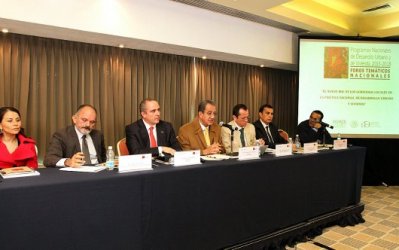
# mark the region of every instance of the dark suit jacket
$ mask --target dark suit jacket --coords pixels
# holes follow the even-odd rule
[[[46,152],[45,157],[43,163],[46,166],[55,166],[58,161],[63,158],[71,158],[74,154],[78,152],[82,152],[80,145],[78,136],[73,125],[60,130],[53,134],[52,138]],[[104,142],[104,136],[100,131],[96,130],[92,130],[90,134],[91,137],[96,150],[98,162],[101,163],[106,161],[106,152]]]
[[[256,139],[260,139],[261,138],[265,141],[265,145],[267,145],[272,148],[276,148],[275,147],[276,144],[280,144],[287,143],[287,141],[283,138],[279,134],[277,126],[276,126],[272,123],[269,124],[269,128],[274,141],[274,143],[269,141],[267,137],[266,131],[262,124],[260,120],[258,120],[252,124],[255,126],[256,134]]]
[[[323,133],[325,136],[325,143],[328,144],[332,144],[333,142],[333,138],[332,140],[331,136],[325,127],[321,127],[317,132],[310,127],[309,124],[309,120],[305,120],[300,123],[297,127],[297,133],[299,136],[302,146],[303,144],[304,143],[315,142],[319,139],[322,144],[323,142]]]
[[[206,142],[200,124],[198,117],[193,120],[193,121],[182,126],[179,130],[178,140],[183,150],[200,150],[202,156],[203,154],[203,150],[207,148]],[[210,126],[209,130],[210,144],[217,142],[221,145],[223,145],[221,135],[221,129],[219,125],[215,124]],[[223,151],[224,153],[224,148]]]
[[[158,156],[158,148],[150,148],[150,142],[148,132],[142,119],[141,119],[125,127],[126,137],[126,143],[130,154],[143,154],[150,153],[154,156]],[[167,122],[160,120],[156,126],[157,136],[157,145],[170,147],[178,151],[182,150],[178,142],[173,128],[171,124]]]

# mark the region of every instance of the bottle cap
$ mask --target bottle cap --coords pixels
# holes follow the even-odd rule
[[[112,146],[108,146],[108,149],[112,149]]]

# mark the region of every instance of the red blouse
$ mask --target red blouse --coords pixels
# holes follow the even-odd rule
[[[18,134],[19,145],[14,152],[10,153],[5,145],[0,138],[0,169],[3,168],[19,166],[27,166],[33,168],[38,168],[37,153],[36,155],[35,141],[20,134]]]

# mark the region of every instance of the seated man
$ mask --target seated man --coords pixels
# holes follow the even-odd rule
[[[200,150],[202,155],[206,155],[219,153],[224,152],[221,140],[220,134],[221,130],[219,125],[215,124],[216,106],[214,102],[210,100],[204,100],[199,103],[198,110],[198,115],[193,121],[182,126],[179,130],[178,140],[183,150]]]
[[[281,137],[278,131],[278,127],[272,123],[274,114],[272,105],[266,104],[265,104],[260,107],[259,112],[259,120],[258,120],[252,124],[255,126],[256,134],[256,138],[259,139],[263,139],[267,145],[271,148],[275,148],[275,144],[279,144],[288,143],[285,139]]]
[[[75,114],[72,116],[73,126],[69,126],[54,133],[46,152],[43,164],[46,166],[69,167],[78,167],[82,165],[85,165],[101,163],[106,161],[106,154],[103,134],[99,131],[94,129],[96,122],[96,109],[90,105],[86,104],[80,106]]]
[[[239,148],[249,146],[254,146],[257,144],[255,128],[254,125],[248,122],[249,118],[249,112],[247,107],[243,104],[237,104],[233,109],[233,121],[229,122],[230,128],[222,127],[222,141],[227,153],[238,152]],[[259,145],[265,145],[263,139],[259,139]],[[233,133],[233,145],[231,145],[232,140],[231,139],[231,133]]]
[[[164,153],[172,154],[176,151],[182,150],[178,142],[173,128],[171,124],[160,119],[160,107],[157,101],[152,99],[145,99],[140,104],[140,112],[142,119],[139,120],[127,126],[126,127],[126,142],[128,150],[130,154],[141,154],[150,153],[154,156],[162,155],[160,154]]]
[[[314,110],[311,114],[309,119],[301,122],[297,127],[297,132],[299,136],[302,146],[304,142],[305,143],[314,142],[330,144],[333,143],[333,138],[332,140],[331,136],[325,127],[321,123],[324,116],[322,112],[318,110]]]

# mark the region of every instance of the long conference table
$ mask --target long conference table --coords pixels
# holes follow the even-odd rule
[[[0,182],[0,249],[220,249],[224,248],[237,249],[266,249],[270,247],[270,241],[277,237],[281,245],[286,237],[285,230],[302,225],[301,230],[309,230],[309,222],[313,220],[329,225],[346,216],[360,216],[364,206],[360,201],[364,160],[366,149],[361,147],[352,147],[348,149],[322,151],[316,154],[297,155],[278,157],[267,155],[257,160],[240,161],[236,160],[228,160],[181,167],[161,167],[148,171],[125,173],[121,174],[116,171],[104,171],[97,173],[81,173],[60,171],[55,168],[39,169],[41,176],[9,179],[5,179]],[[338,218],[327,217],[332,214]],[[330,218],[328,221],[323,222],[324,218]]]

